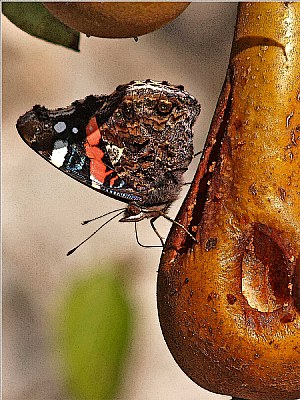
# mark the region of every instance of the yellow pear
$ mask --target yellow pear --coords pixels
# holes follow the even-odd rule
[[[197,244],[179,226],[173,225],[161,261],[158,277],[158,307],[161,326],[167,345],[178,364],[193,381],[210,391],[250,400],[284,400],[300,398],[300,123],[300,3],[240,3],[235,34],[228,72],[196,176],[177,218],[197,239]]]

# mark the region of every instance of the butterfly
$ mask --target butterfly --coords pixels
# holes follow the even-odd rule
[[[170,206],[178,197],[183,184],[183,174],[187,169],[193,158],[193,135],[192,128],[200,112],[200,106],[197,100],[180,85],[176,86],[164,81],[156,81],[148,79],[144,81],[134,81],[121,85],[110,95],[90,95],[83,99],[75,101],[68,107],[50,110],[43,106],[37,105],[18,119],[16,126],[21,138],[37,153],[60,170],[74,179],[101,193],[127,204],[120,222],[137,222],[150,217],[151,226],[155,229],[153,223],[159,216],[165,216]]]

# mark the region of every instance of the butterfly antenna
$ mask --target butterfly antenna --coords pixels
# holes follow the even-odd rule
[[[78,248],[86,242],[92,237],[101,229],[107,224],[122,213],[123,212],[123,208],[120,212],[109,219],[104,223],[96,230],[89,236],[78,245],[69,251],[68,250],[67,256],[68,256],[75,252]],[[117,211],[116,209],[115,211]]]
[[[171,218],[167,215],[163,213],[161,213],[161,216],[167,220],[175,224],[180,227],[183,231],[185,231],[187,235],[191,237],[196,243],[200,243],[199,242],[185,227],[181,224],[175,220]]]
[[[116,209],[112,211],[106,213],[94,218],[87,220],[84,221],[80,224],[84,225],[101,218],[116,212],[121,211],[123,211],[127,208],[123,208],[119,209]]]
[[[139,246],[143,247],[144,248],[155,248],[160,247],[160,248],[164,246],[158,245],[144,245],[139,241],[137,229],[137,222],[135,222],[135,234],[136,240]]]

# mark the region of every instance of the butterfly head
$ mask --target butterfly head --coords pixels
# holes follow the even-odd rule
[[[170,206],[170,203],[149,206],[147,207],[143,207],[142,205],[135,202],[130,202],[124,212],[124,213],[123,217],[118,221],[123,222],[137,222],[142,220],[145,219],[157,218],[165,214]]]

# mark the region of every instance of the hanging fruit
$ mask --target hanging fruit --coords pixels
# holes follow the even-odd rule
[[[161,260],[158,277],[158,307],[161,326],[167,345],[178,364],[191,379],[201,386],[213,392],[251,400],[300,399],[300,132],[300,3],[258,3],[239,4],[236,29],[228,72],[195,179],[177,218],[198,240],[199,245],[174,224]]]

